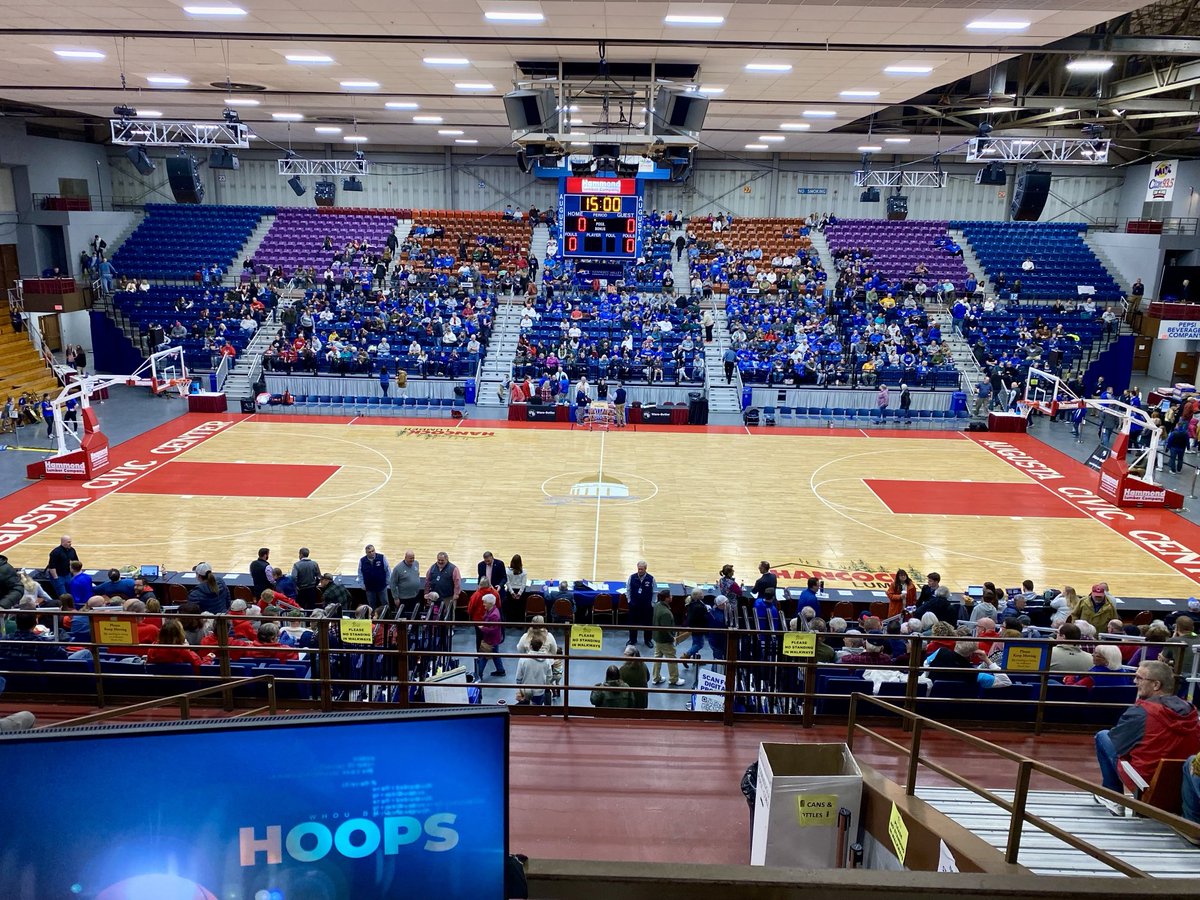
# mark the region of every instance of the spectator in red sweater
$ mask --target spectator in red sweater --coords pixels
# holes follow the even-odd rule
[[[299,653],[279,643],[279,626],[273,622],[264,622],[258,626],[257,641],[253,648],[245,653],[245,657],[265,657],[287,662],[299,659]]]
[[[180,621],[176,619],[167,619],[159,630],[157,643],[147,650],[147,662],[152,664],[165,663],[190,663],[197,674],[204,660],[192,650],[186,641],[184,630]]]
[[[468,615],[471,620],[477,622],[482,621],[485,615],[484,598],[490,595],[497,604],[500,597],[496,589],[492,587],[490,579],[486,576],[479,579],[478,589],[472,594],[468,604]]]

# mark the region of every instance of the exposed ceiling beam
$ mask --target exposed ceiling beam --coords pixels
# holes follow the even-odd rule
[[[1026,52],[1076,55],[1101,52],[1114,55],[1193,56],[1200,56],[1200,39],[1188,37],[1115,35],[1110,33],[1078,35],[1059,40],[1043,48],[1026,48]]]
[[[1129,100],[1169,90],[1181,89],[1200,84],[1200,60],[1171,67],[1165,79],[1157,72],[1126,78],[1112,82],[1111,87],[1114,98]]]

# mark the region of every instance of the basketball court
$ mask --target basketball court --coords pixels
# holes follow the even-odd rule
[[[785,585],[817,573],[832,588],[879,588],[898,566],[920,579],[935,569],[954,590],[987,580],[1009,587],[1029,576],[1040,589],[1071,584],[1083,593],[1096,580],[1107,580],[1117,596],[1187,598],[1200,577],[1200,528],[1169,512],[1117,509],[1095,495],[1096,474],[1030,436],[817,429],[674,428],[665,426],[607,431],[503,422],[187,414],[112,449],[113,468],[94,480],[37,482],[0,500],[0,550],[18,565],[40,566],[62,533],[71,533],[87,566],[154,564],[185,571],[203,559],[220,571],[244,571],[259,546],[272,546],[276,563],[286,569],[304,544],[324,569],[353,574],[364,545],[372,542],[395,561],[410,546],[424,564],[445,548],[469,577],[486,548],[505,559],[520,552],[533,579],[624,579],[642,557],[659,580],[710,581],[727,561],[750,583],[759,559],[769,559]]]

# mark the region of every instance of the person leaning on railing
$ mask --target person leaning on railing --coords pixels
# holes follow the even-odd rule
[[[1200,719],[1194,706],[1173,693],[1175,681],[1173,672],[1163,661],[1155,660],[1140,664],[1134,679],[1137,696],[1135,704],[1125,709],[1115,727],[1098,732],[1095,737],[1096,754],[1104,787],[1121,795],[1127,782],[1132,785],[1131,777],[1121,769],[1120,762],[1125,759],[1147,784],[1153,777],[1160,761],[1167,759],[1182,759],[1200,752]],[[1094,799],[1116,816],[1125,816],[1125,808],[1118,803],[1094,794]]]

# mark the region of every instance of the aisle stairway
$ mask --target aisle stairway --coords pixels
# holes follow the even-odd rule
[[[531,251],[533,256],[538,260],[539,268],[539,278],[545,263],[546,249],[547,243],[549,239],[549,227],[544,224],[538,224],[532,229],[531,246]]]
[[[712,342],[705,345],[705,363],[710,419],[711,424],[729,424],[733,422],[740,422],[742,385],[740,371],[735,367],[732,383],[726,383],[722,358],[725,350],[732,345],[723,301],[715,301],[713,311],[715,322]]]
[[[498,305],[491,336],[482,366],[476,398],[477,405],[484,407],[501,407],[507,404],[507,392],[502,389],[511,376],[518,342],[522,305],[521,299],[514,296],[498,296]]]
[[[939,325],[943,337],[950,345],[953,364],[960,374],[960,388],[967,394],[968,410],[973,410],[977,392],[977,384],[982,376],[982,371],[965,337],[953,329],[952,318],[946,305],[939,301],[926,302],[925,308],[929,319]]]
[[[967,240],[965,234],[959,229],[948,229],[948,233],[959,245],[963,252],[963,259],[968,271],[973,274],[980,283],[986,284],[990,283],[989,275]]]
[[[14,333],[9,329],[0,334],[0,404],[10,395],[16,398],[19,394],[29,391],[39,396],[44,392],[58,394],[59,383],[31,342],[26,332]]]
[[[1173,830],[1152,820],[1115,817],[1083,791],[1029,791],[1026,810],[1155,877],[1170,878],[1195,878],[1200,851],[1192,847]],[[918,788],[915,795],[1002,852],[1006,846],[1011,813],[963,788]],[[1066,876],[1123,876],[1115,870],[1026,821],[1023,827],[1018,862],[1039,875]],[[997,795],[1011,802],[1013,791],[997,790]]]
[[[1120,270],[1108,255],[1106,251],[1094,240],[1095,233],[1090,230],[1083,235],[1085,243],[1116,282],[1124,295],[1128,298],[1132,283],[1128,281]]]
[[[275,220],[275,214],[271,213],[263,216],[249,236],[222,280],[223,285],[236,287],[240,282],[243,261],[248,258],[253,258]]]
[[[689,261],[686,248],[681,258],[677,258],[677,253],[674,247],[674,241],[681,235],[686,238],[686,234],[683,228],[670,232],[670,238],[672,242],[671,254],[672,266],[671,272],[677,294],[688,294],[690,290],[690,274]]]
[[[836,282],[837,276],[834,260],[826,236],[820,231],[814,228],[809,231],[809,238],[813,247],[818,253],[822,266],[827,274],[826,287],[831,289]]]

